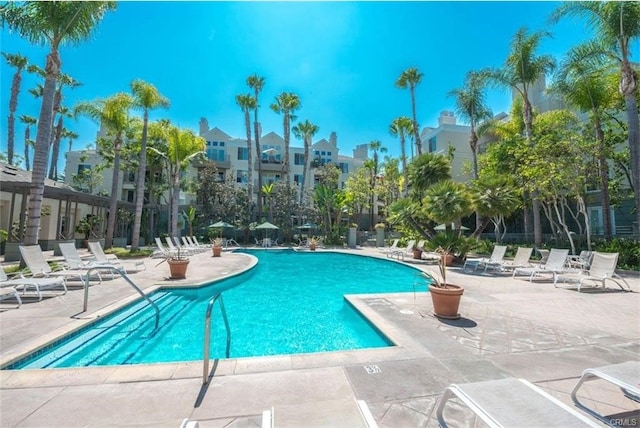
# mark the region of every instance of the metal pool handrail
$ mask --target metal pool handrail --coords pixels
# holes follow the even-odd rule
[[[115,271],[139,293],[155,310],[155,326],[154,331],[158,329],[159,324],[160,312],[157,306],[128,276],[124,268],[111,265],[97,265],[90,267],[87,271],[84,286],[84,299],[83,312],[87,312],[88,305],[89,289],[90,273],[94,270],[106,270]]]
[[[230,354],[230,348],[231,336],[229,324],[221,293],[216,293],[210,301],[209,301],[205,317],[204,347],[203,358],[203,384],[208,383],[209,363],[210,328],[211,322],[211,314],[213,306],[218,298],[227,334],[226,347],[226,358],[229,358]]]

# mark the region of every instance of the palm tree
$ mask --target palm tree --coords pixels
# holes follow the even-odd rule
[[[110,197],[110,204],[105,241],[105,248],[111,248],[114,237],[118,198],[118,190],[119,180],[121,176],[120,171],[120,166],[121,152],[125,134],[129,128],[129,111],[135,102],[129,94],[123,93],[118,93],[106,99],[100,99],[90,102],[81,102],[75,108],[76,114],[85,115],[93,120],[98,124],[104,126],[112,140],[113,148],[113,172],[112,185]]]
[[[65,129],[64,129],[62,133],[62,138],[67,138],[69,143],[68,148],[68,152],[72,152],[72,148],[73,140],[77,139],[80,136],[76,132]]]
[[[380,164],[379,161],[379,153],[383,153],[387,152],[387,148],[383,147],[381,141],[375,140],[369,143],[368,147],[373,153],[373,169],[371,177],[371,199],[370,222],[370,227],[373,227],[374,223],[374,203],[376,182],[379,171]]]
[[[412,134],[414,130],[413,122],[408,117],[402,116],[393,120],[389,128],[389,132],[394,136],[400,138],[401,155],[402,169],[403,167],[404,185],[406,191],[408,183],[407,161],[405,143],[406,136]]]
[[[16,32],[33,44],[49,46],[50,50],[46,58],[44,93],[37,126],[37,133],[29,200],[27,227],[24,239],[25,246],[37,244],[49,147],[52,131],[54,98],[56,90],[56,82],[61,66],[59,47],[66,43],[77,44],[87,39],[106,12],[115,9],[116,1],[100,2],[88,2],[58,1],[54,2],[29,1],[25,2],[6,2],[0,6],[0,22]]]
[[[500,86],[517,91],[521,96],[523,103],[523,118],[525,126],[525,135],[530,148],[534,147],[533,111],[529,96],[530,88],[548,73],[552,71],[555,66],[555,61],[552,55],[544,55],[536,56],[536,52],[543,38],[550,34],[543,32],[535,32],[530,35],[524,26],[517,31],[512,41],[509,54],[502,69],[489,71],[487,76]],[[540,247],[542,243],[542,237],[540,209],[535,187],[532,192],[532,201],[534,240],[536,246]],[[528,233],[528,217],[525,215],[525,233]]]
[[[293,127],[293,132],[296,137],[304,140],[304,164],[302,181],[300,185],[301,189],[300,196],[300,203],[302,206],[308,172],[310,168],[310,158],[309,153],[313,136],[318,132],[319,128],[318,126],[306,120],[305,122],[301,122],[296,126]]]
[[[21,115],[19,118],[21,122],[25,124],[24,144],[25,162],[25,170],[30,171],[30,164],[29,147],[33,145],[33,141],[31,140],[30,135],[31,126],[37,124],[37,119],[31,116],[25,115]]]
[[[7,142],[7,160],[8,164],[13,164],[15,129],[15,111],[17,110],[18,100],[22,77],[22,71],[28,66],[28,58],[19,54],[10,54],[3,52],[1,53],[9,65],[16,68],[15,74],[13,75],[9,105],[8,127],[7,128],[8,133]]]
[[[492,112],[486,104],[486,77],[481,73],[472,71],[466,74],[464,85],[462,88],[451,90],[448,95],[455,97],[456,111],[461,119],[469,123],[470,127],[470,131],[469,144],[472,152],[474,176],[474,179],[478,179],[478,163],[477,159],[478,153],[477,146],[479,137],[477,133],[477,128],[478,124],[492,117]]]
[[[289,178],[290,168],[289,159],[290,137],[290,125],[291,121],[297,118],[292,114],[301,106],[299,98],[295,93],[289,92],[283,92],[275,97],[275,102],[270,106],[273,111],[279,114],[283,114],[283,135],[285,147],[285,150],[283,162],[283,181],[287,184],[289,184]]]
[[[396,80],[396,86],[403,89],[409,88],[411,97],[413,125],[413,132],[417,149],[417,154],[422,155],[421,141],[419,133],[419,127],[416,116],[415,87],[421,82],[423,75],[417,68],[411,67],[401,73],[400,77]]]
[[[620,77],[619,90],[625,100],[628,128],[628,142],[630,151],[636,212],[636,223],[640,225],[640,123],[638,109],[638,75],[630,61],[632,42],[640,37],[640,2],[618,2],[614,1],[598,2],[579,1],[561,4],[554,12],[551,17],[552,22],[556,22],[564,16],[576,16],[586,18],[588,26],[594,29],[601,46],[601,51],[620,64]]]
[[[607,159],[607,150],[604,132],[602,125],[604,110],[612,104],[615,91],[615,83],[611,78],[611,74],[605,72],[604,64],[589,59],[591,55],[591,48],[585,45],[581,45],[570,50],[566,58],[558,70],[552,90],[561,94],[568,103],[584,112],[589,112],[593,123],[596,142],[598,147],[597,151],[598,167],[600,180],[604,235],[607,240],[611,238],[610,197],[609,192],[609,171]]]
[[[269,184],[264,184],[261,189],[261,193],[263,194],[265,198],[268,202],[268,209],[269,215],[268,219],[269,221],[273,221],[273,209],[272,198],[274,191],[274,183],[267,183]]]
[[[259,96],[264,86],[265,79],[255,74],[246,79],[247,85],[254,90],[255,105],[254,112],[254,130],[256,153],[258,169],[258,186],[259,192],[262,187],[262,165],[260,139],[261,128],[258,119]],[[260,217],[262,213],[262,198],[258,194],[256,211]]]
[[[251,210],[253,198],[253,179],[252,172],[253,168],[252,161],[251,133],[250,114],[251,109],[255,111],[257,107],[256,100],[250,93],[245,95],[236,95],[236,102],[240,107],[244,113],[245,126],[247,138],[247,191],[249,202],[247,206],[248,211],[247,216],[248,220],[252,218],[251,214]],[[258,159],[258,163],[260,163],[261,159]],[[260,155],[258,152],[256,156]]]
[[[136,202],[132,235],[131,250],[137,250],[139,247],[139,239],[141,226],[142,212],[144,204],[144,196],[147,159],[147,149],[148,127],[149,111],[158,108],[167,108],[169,105],[169,100],[160,93],[155,86],[140,79],[137,79],[131,82],[131,88],[134,100],[133,108],[143,109],[143,120],[142,135],[140,153],[140,158],[136,180]]]
[[[52,150],[51,159],[48,177],[53,180],[58,180],[58,163],[60,144],[63,134],[65,130],[63,122],[64,117],[70,118],[73,116],[69,111],[69,109],[63,106],[60,106],[57,111],[58,117],[57,123],[54,129],[53,140],[51,146]]]
[[[189,162],[196,156],[204,153],[206,143],[204,138],[198,136],[191,130],[181,129],[175,126],[169,129],[168,136],[168,144],[166,156],[169,163],[169,167],[172,189],[171,212],[171,228],[170,232],[172,236],[178,236],[178,204],[179,200],[181,171],[186,168]]]

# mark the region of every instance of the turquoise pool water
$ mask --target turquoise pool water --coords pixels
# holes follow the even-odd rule
[[[133,364],[201,360],[203,355],[204,316],[209,300],[217,290],[221,290],[232,334],[230,358],[345,350],[390,346],[389,342],[343,299],[343,295],[350,294],[413,291],[417,270],[390,261],[344,254],[257,250],[248,252],[259,258],[258,266],[246,273],[199,289],[161,290],[150,296],[161,309],[159,329],[154,333],[155,313],[144,300],[133,304],[36,354],[7,368],[43,368]],[[216,303],[212,317],[211,358],[225,358],[226,335],[219,307]]]

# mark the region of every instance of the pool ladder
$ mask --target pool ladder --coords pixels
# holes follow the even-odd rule
[[[160,312],[157,306],[131,279],[127,274],[124,268],[111,265],[97,265],[89,268],[86,273],[86,277],[84,285],[84,299],[83,312],[86,312],[88,307],[89,287],[90,275],[93,270],[108,270],[112,272],[116,272],[140,294],[155,310],[155,325],[154,332],[158,329],[159,325]]]
[[[219,303],[227,335],[226,340],[226,358],[229,358],[230,354],[230,350],[231,336],[229,324],[223,300],[221,293],[216,293],[209,301],[205,317],[204,349],[203,356],[203,384],[207,384],[209,380],[209,354],[211,318],[212,309],[216,301],[219,301]]]

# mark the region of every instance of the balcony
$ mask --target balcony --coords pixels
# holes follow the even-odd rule
[[[216,166],[218,170],[226,170],[231,168],[231,166],[230,155],[225,155],[224,160],[214,159],[207,159],[207,161],[209,161],[213,162]],[[206,161],[196,160],[193,161],[193,166],[196,168],[200,168],[205,166]]]
[[[272,159],[262,159],[261,166],[261,170],[264,172],[281,172],[283,167],[283,162]],[[254,167],[257,172],[258,169],[258,163],[256,160]]]

